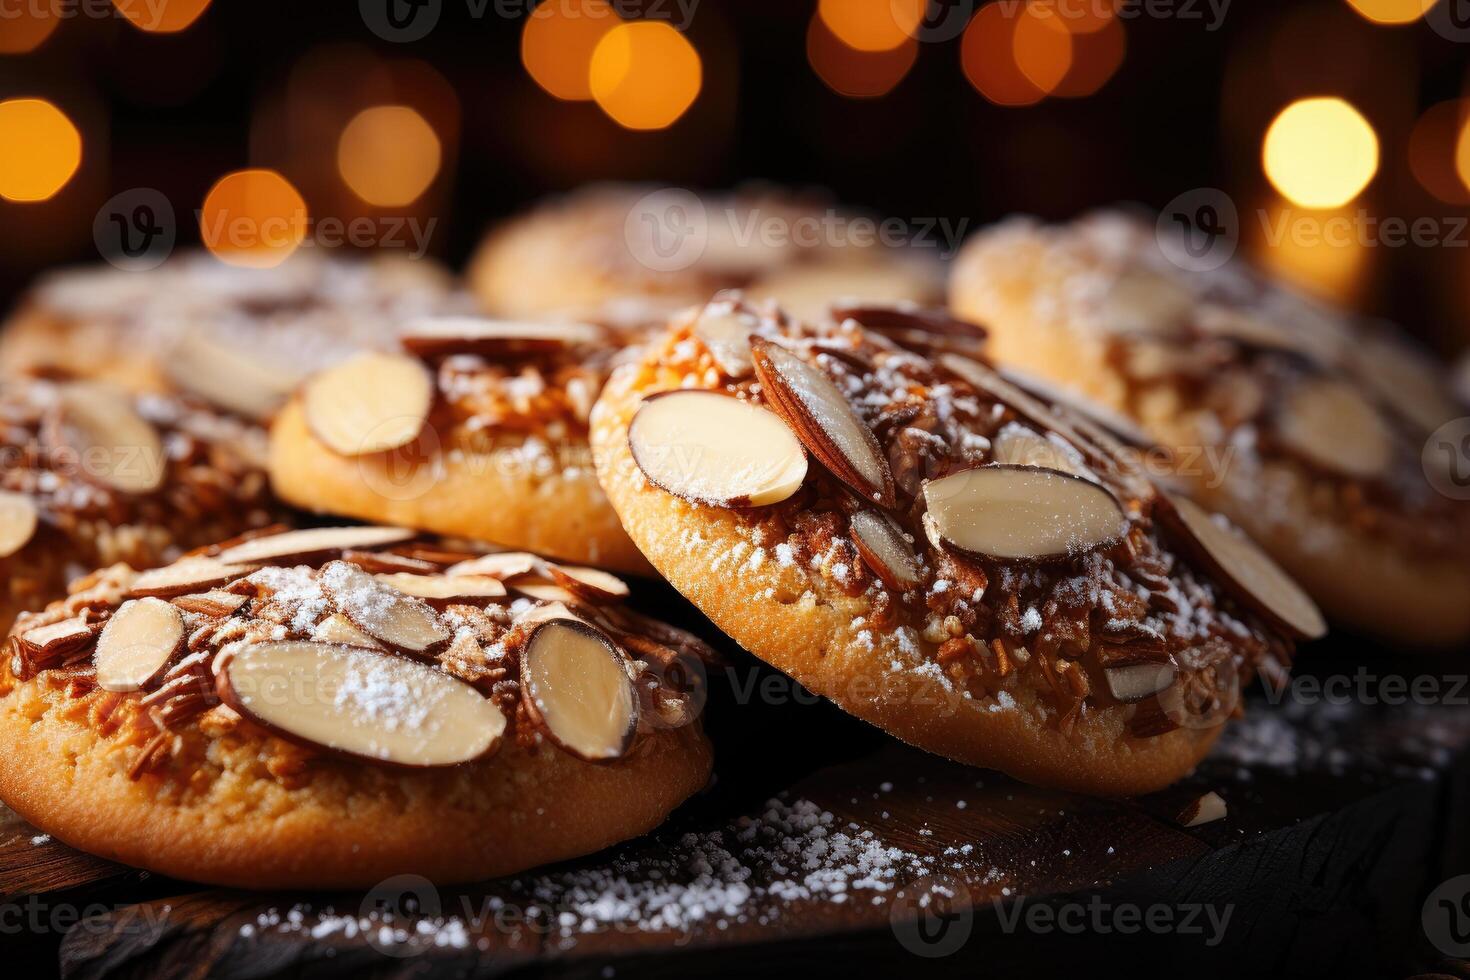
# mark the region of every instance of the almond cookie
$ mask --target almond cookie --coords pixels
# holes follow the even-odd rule
[[[565,560],[643,574],[651,570],[623,530],[597,482],[587,442],[588,416],[597,392],[628,341],[628,333],[590,323],[509,321],[460,316],[422,318],[403,325],[400,353],[363,353],[310,379],[278,415],[271,429],[270,470],[275,491],[284,499],[310,509],[532,550]]]
[[[1165,496],[1134,466],[1113,435],[1087,416],[1026,395],[980,361],[944,354],[932,362],[849,320],[824,326],[797,325],[769,306],[760,310],[728,299],[676,319],[664,341],[613,375],[593,413],[593,447],[603,485],[633,539],[668,580],[744,647],[854,714],[923,749],[1035,783],[1098,794],[1136,794],[1167,786],[1199,761],[1239,702],[1240,687],[1258,672],[1283,682],[1296,636],[1318,636],[1325,627],[1310,600],[1246,538],[1184,499]]]
[[[958,314],[979,319],[992,331],[990,351],[1001,364],[1074,388],[1133,420],[1169,451],[1168,467],[1196,501],[1226,514],[1267,547],[1274,558],[1306,587],[1334,620],[1394,641],[1452,645],[1470,634],[1470,506],[1436,491],[1436,470],[1456,459],[1428,452],[1425,439],[1443,423],[1466,413],[1451,395],[1447,372],[1386,327],[1362,323],[1290,291],[1238,263],[1207,271],[1185,271],[1192,261],[1181,246],[1178,265],[1168,259],[1150,224],[1114,212],[1051,228],[1018,218],[968,242],[951,276],[951,300]]]
[[[54,382],[16,378],[0,382],[0,630],[7,630],[18,611],[37,608],[64,593],[67,580],[101,565],[124,561],[139,569],[169,562],[186,550],[287,518],[270,495],[265,472],[266,437],[259,428],[177,398],[157,395],[131,396],[101,382]]]
[[[247,418],[267,417],[309,372],[337,362],[358,350],[392,345],[398,320],[410,316],[468,310],[469,298],[455,292],[448,272],[434,262],[386,254],[359,261],[298,252],[278,266],[263,269],[232,266],[204,252],[178,256],[149,271],[128,271],[103,265],[67,270],[46,277],[22,299],[17,313],[0,333],[0,371],[105,379],[135,391],[180,391]]]
[[[791,309],[816,313],[830,300],[931,301],[942,295],[937,265],[883,246],[879,222],[823,205],[820,200],[756,188],[701,197],[682,189],[624,185],[598,185],[549,201],[491,231],[471,263],[467,278],[487,311],[509,318],[591,319],[626,324],[659,322],[682,307],[707,301],[719,289],[743,286],[751,295],[778,296]]]
[[[116,564],[77,582],[68,598],[17,619],[0,662],[0,799],[46,833],[99,856],[191,880],[241,887],[363,887],[400,873],[416,873],[445,884],[492,877],[594,851],[651,829],[708,780],[712,754],[698,722],[707,649],[691,636],[622,607],[626,585],[610,573],[549,563],[531,554],[462,554],[405,529],[358,525],[297,530],[214,546],[147,573]]]

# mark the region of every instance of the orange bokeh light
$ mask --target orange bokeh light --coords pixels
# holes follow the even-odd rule
[[[7,10],[0,18],[0,54],[22,54],[35,50],[54,32],[60,22],[54,5],[34,2],[17,3],[13,9]]]
[[[1408,160],[1411,171],[1422,188],[1442,202],[1452,204],[1470,203],[1466,181],[1461,177],[1470,161],[1470,149],[1462,139],[1466,122],[1470,117],[1470,101],[1451,99],[1432,106],[1419,117],[1410,134],[1408,144]]]
[[[1092,95],[1111,79],[1124,60],[1127,46],[1125,29],[1120,21],[1114,18],[1108,20],[1096,31],[1072,34],[1071,64],[1067,73],[1051,94],[1059,97],[1080,98]]]
[[[408,106],[386,105],[368,108],[357,114],[345,127],[338,142],[337,158],[339,173],[352,191],[369,204],[384,207],[396,207],[410,204],[426,191],[439,172],[442,156],[440,140],[424,117]]]
[[[666,128],[684,114],[699,94],[702,84],[702,64],[698,53],[685,36],[668,24],[660,21],[639,21],[618,25],[604,35],[594,50],[589,69],[590,90],[594,99],[607,115],[626,129],[652,130]]]
[[[1075,35],[1095,33],[1108,25],[1117,23],[1116,11],[1120,0],[1027,0],[1029,6],[1040,13],[1056,16],[1070,34]]]
[[[1051,94],[1067,75],[1072,63],[1072,41],[1066,22],[1054,11],[1041,6],[1027,4],[1013,20],[1011,41],[1012,55],[1016,66],[1027,79],[1045,94]]]
[[[80,165],[82,157],[82,137],[70,119],[57,107],[44,99],[20,98],[0,102],[0,197],[17,202],[36,202],[51,198],[70,180]]]
[[[603,0],[553,0],[539,4],[526,19],[521,39],[521,55],[524,66],[539,86],[556,98],[572,101],[584,101],[593,98],[590,85],[589,68],[594,50],[605,35],[621,22],[613,8]]]
[[[919,43],[910,37],[895,48],[877,52],[859,51],[844,43],[832,33],[821,18],[814,14],[810,21],[807,34],[807,54],[812,67],[827,86],[840,95],[857,98],[872,98],[886,94],[904,78],[916,60]]]
[[[1377,24],[1394,25],[1411,23],[1421,18],[1438,0],[1347,0],[1350,6],[1366,19]]]
[[[176,33],[184,30],[193,24],[209,7],[211,0],[111,0],[119,13],[135,27],[148,33]]]
[[[1016,16],[1020,9],[1008,3],[994,2],[980,8],[967,26],[960,46],[962,67],[967,78],[979,93],[994,104],[1005,106],[1022,106],[1036,104],[1047,92],[1022,70],[1017,60],[1016,29],[1020,20],[1035,20],[1027,31],[1053,31],[1041,18]],[[1027,57],[1036,59],[1032,70],[1044,76],[1051,37],[1039,33],[1027,40]],[[1070,40],[1067,40],[1068,61],[1070,61]]]
[[[876,52],[895,49],[911,39],[923,20],[928,0],[819,0],[818,14],[826,26],[838,40],[858,51]]]
[[[278,172],[267,169],[247,169],[226,174],[207,193],[199,217],[202,243],[216,256],[234,265],[265,267],[277,265],[291,255],[305,239],[308,221],[307,205],[295,187]]]

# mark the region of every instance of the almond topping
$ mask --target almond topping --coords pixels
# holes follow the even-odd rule
[[[1104,675],[1110,691],[1116,700],[1126,703],[1138,702],[1167,690],[1174,682],[1176,674],[1172,664],[1139,663],[1128,665],[1104,668]]]
[[[507,724],[500,709],[469,685],[425,664],[359,648],[303,641],[239,644],[228,648],[217,681],[219,697],[239,714],[289,739],[356,758],[409,767],[451,766],[481,758],[497,748]]]
[[[1316,360],[1321,360],[1312,345],[1302,343],[1296,334],[1265,317],[1234,308],[1207,303],[1201,305],[1194,318],[1194,323],[1204,333],[1253,348],[1302,354]]]
[[[630,748],[637,725],[637,700],[624,655],[605,634],[577,620],[549,620],[535,627],[522,655],[523,702],[534,720],[555,744],[578,758],[588,761],[612,760],[623,756]]]
[[[321,579],[343,613],[360,629],[394,649],[416,656],[426,656],[449,641],[450,633],[439,621],[433,609],[423,601],[410,597],[383,583],[357,566],[346,562],[332,561],[322,568]]]
[[[266,419],[288,398],[298,379],[280,365],[265,362],[200,330],[189,330],[172,349],[165,363],[170,380],[181,389],[229,412],[253,419]]]
[[[857,414],[827,373],[787,349],[762,338],[752,338],[751,347],[756,372],[771,407],[795,430],[803,445],[838,478],[859,492],[866,499],[885,507],[895,507],[894,481],[887,460],[870,428]]]
[[[311,378],[303,390],[303,404],[306,423],[314,435],[331,450],[341,455],[356,456],[381,452],[404,446],[417,439],[428,417],[434,394],[434,381],[421,362],[407,356],[369,352],[358,355]]]
[[[487,576],[462,575],[458,576],[392,573],[376,575],[377,581],[411,597],[419,598],[438,608],[454,603],[466,603],[483,605],[487,600],[506,596],[506,588],[498,579]]]
[[[519,626],[527,627],[551,620],[566,619],[586,623],[584,618],[576,614],[561,601],[551,601],[524,609],[514,617],[514,623]]]
[[[629,426],[629,442],[634,460],[650,482],[664,490],[696,503],[725,507],[765,506],[787,499],[799,489],[807,471],[807,460],[800,441],[775,413],[752,403],[711,391],[679,390],[650,397],[639,407]]]
[[[1171,334],[1181,327],[1194,306],[1194,296],[1188,289],[1167,276],[1143,270],[1134,270],[1120,275],[1099,299],[1094,314],[1101,329],[1111,333]]]
[[[1275,432],[1285,445],[1311,463],[1334,472],[1353,477],[1370,478],[1387,471],[1393,456],[1393,437],[1378,411],[1354,386],[1340,381],[1318,378],[1299,382],[1290,392],[1275,421]]]
[[[186,557],[170,565],[140,573],[133,580],[129,589],[129,596],[169,598],[209,589],[224,584],[249,573],[258,567],[252,563],[231,563],[205,557]]]
[[[1226,802],[1215,791],[1209,791],[1189,803],[1180,813],[1176,820],[1184,827],[1194,827],[1225,818],[1228,812]]]
[[[98,639],[94,657],[98,686],[107,691],[126,692],[138,690],[160,675],[185,641],[185,627],[180,609],[160,599],[147,597],[125,601],[110,618]]]
[[[1069,446],[1061,445],[1021,425],[1009,423],[998,432],[992,442],[992,456],[995,463],[1038,467],[1071,474],[1096,481],[1095,477],[1087,469],[1074,449]]]
[[[1448,390],[1448,385],[1434,362],[1418,351],[1388,336],[1372,334],[1363,338],[1351,351],[1351,360],[1363,382],[1385,404],[1425,433],[1431,432],[1447,421],[1463,414]]]
[[[224,550],[216,557],[219,562],[282,564],[338,553],[344,550],[370,548],[399,543],[415,537],[418,532],[402,528],[375,526],[342,526],[294,530],[248,540]]]
[[[964,552],[1000,560],[1050,559],[1077,555],[1114,542],[1126,532],[1128,523],[1117,500],[1103,487],[1070,474],[1030,467],[992,465],[960,472],[924,485],[927,508],[943,541]]]
[[[34,534],[38,524],[38,512],[34,501],[27,495],[0,490],[0,559],[16,553],[28,543]]]
[[[226,591],[213,590],[208,592],[178,596],[172,600],[173,604],[186,611],[217,617],[231,616],[249,601],[248,596]]]
[[[525,552],[505,552],[485,555],[462,561],[449,567],[445,573],[451,576],[468,575],[487,575],[504,581],[539,570],[543,564],[543,560],[533,554]]]
[[[433,357],[457,354],[475,354],[489,357],[531,354],[555,351],[567,346],[596,344],[606,339],[605,331],[595,325],[584,323],[509,321],[467,316],[427,317],[411,323],[399,336],[405,349],[421,357]]]
[[[580,601],[580,597],[576,594],[560,585],[546,582],[523,580],[509,583],[508,587],[517,593],[539,601],[548,602],[574,603]]]
[[[567,566],[548,563],[546,567],[555,582],[583,599],[599,602],[613,602],[628,598],[631,593],[626,583],[615,575],[598,569],[576,566]]]
[[[959,318],[941,308],[920,306],[913,304],[880,305],[876,304],[840,305],[832,306],[831,317],[839,323],[850,318],[867,328],[885,334],[895,331],[911,331],[984,342],[988,332],[980,325]]]
[[[320,642],[379,650],[387,650],[383,645],[357,628],[346,616],[340,613],[334,613],[317,624],[312,630],[311,639]]]
[[[1189,551],[1221,580],[1240,601],[1300,639],[1317,639],[1326,633],[1326,623],[1314,602],[1293,580],[1252,541],[1235,527],[1224,524],[1190,499],[1166,493],[1160,496],[1166,505],[1158,511],[1180,534]]]
[[[922,580],[922,569],[912,547],[898,526],[887,516],[876,511],[864,510],[853,514],[849,520],[854,543],[862,560],[887,587],[902,592],[916,588]]]
[[[1005,378],[1038,398],[1076,414],[1106,429],[1115,436],[1135,446],[1146,447],[1154,445],[1155,441],[1132,419],[1073,388],[1053,383],[1046,379],[1011,368],[1001,371]]]
[[[730,308],[728,304],[711,304],[700,313],[693,326],[693,334],[703,342],[721,371],[730,377],[737,379],[749,376],[753,369],[750,351],[749,338],[759,325],[758,319],[752,314]]]
[[[78,617],[27,630],[19,636],[20,641],[36,655],[59,655],[79,649],[87,644],[94,636],[92,629],[83,619]]]
[[[149,493],[158,489],[165,479],[166,461],[162,442],[155,428],[135,411],[130,397],[101,384],[78,383],[62,386],[56,405],[54,438],[78,454],[81,473],[88,478],[127,493]]]

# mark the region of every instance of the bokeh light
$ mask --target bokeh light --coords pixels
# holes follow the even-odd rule
[[[442,155],[440,140],[424,117],[408,106],[387,105],[372,107],[359,112],[342,131],[337,150],[338,171],[352,191],[369,204],[384,207],[398,207],[412,203],[426,191],[439,172]]]
[[[1126,32],[1121,22],[1115,18],[1109,18],[1095,31],[1079,33],[1074,31],[1071,38],[1071,65],[1063,79],[1056,85],[1051,94],[1058,97],[1081,98],[1093,95],[1111,79],[1123,62],[1127,47]]]
[[[1470,190],[1459,172],[1461,138],[1470,104],[1463,100],[1451,99],[1434,105],[1424,112],[1415,123],[1409,137],[1408,158],[1410,169],[1420,186],[1439,201],[1451,204],[1470,203]]]
[[[698,53],[687,39],[669,24],[659,21],[641,21],[618,25],[604,35],[593,52],[589,75],[591,95],[607,115],[624,127],[636,130],[653,130],[667,127],[683,115],[699,94],[702,83],[702,65]]]
[[[1035,104],[1047,94],[1025,74],[1017,64],[1014,48],[1016,18],[1010,14],[1017,8],[1005,2],[993,2],[981,8],[970,21],[961,40],[960,50],[962,67],[967,78],[977,91],[989,101],[1002,106],[1021,106]]]
[[[48,3],[24,2],[17,3],[0,17],[0,54],[22,54],[35,50],[54,32],[59,23],[56,7]]]
[[[1470,107],[1460,115],[1459,128],[1454,147],[1454,167],[1463,187],[1470,191]]]
[[[1051,94],[1067,75],[1072,63],[1072,39],[1063,17],[1052,10],[1028,3],[1015,15],[1011,38],[1012,56],[1017,67],[1028,80],[1045,94]]]
[[[1297,100],[1281,111],[1271,123],[1263,140],[1262,157],[1265,172],[1277,190],[1297,205],[1312,208],[1336,208],[1352,200],[1366,187],[1377,171],[1379,154],[1377,137],[1370,123],[1349,103],[1336,97],[1317,97]]]
[[[571,101],[584,101],[592,98],[589,75],[593,52],[606,33],[621,23],[615,11],[605,0],[553,0],[539,4],[526,19],[521,39],[521,53],[523,64],[534,81],[555,98]]]
[[[1273,273],[1302,290],[1351,306],[1362,300],[1370,280],[1369,265],[1373,250],[1365,245],[1356,209],[1334,209],[1293,213],[1288,203],[1278,198],[1267,202],[1262,221],[1252,223],[1257,227],[1252,247],[1256,259]]]
[[[1083,35],[1099,31],[1110,24],[1117,24],[1118,20],[1115,16],[1120,5],[1106,0],[1028,0],[1029,6],[1038,12],[1058,16],[1070,34]]]
[[[194,23],[210,5],[211,0],[113,0],[113,4],[122,16],[138,29],[151,33],[176,33],[184,30]]]
[[[276,171],[265,169],[247,169],[226,174],[207,193],[199,216],[201,239],[206,248],[223,260],[235,265],[265,267],[277,265],[291,255],[305,238],[308,221],[306,202],[292,184]]]
[[[915,62],[918,51],[918,41],[907,37],[903,43],[886,51],[859,51],[844,43],[832,33],[820,16],[814,14],[810,21],[807,34],[807,54],[813,69],[829,88],[842,95],[857,98],[869,98],[881,96],[892,90],[907,74]]]
[[[928,0],[819,0],[818,15],[836,38],[855,50],[871,52],[892,50],[912,39],[924,17]]]
[[[1428,10],[1434,6],[1437,0],[1347,0],[1348,4],[1367,20],[1378,24],[1393,25],[1412,23],[1422,17]]]
[[[59,108],[44,99],[20,98],[0,102],[0,197],[17,202],[36,202],[51,198],[69,181],[80,165],[82,157],[82,139],[77,127]]]

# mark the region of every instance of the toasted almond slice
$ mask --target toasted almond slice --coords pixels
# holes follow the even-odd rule
[[[1328,470],[1353,477],[1370,478],[1384,473],[1392,462],[1394,443],[1392,433],[1377,410],[1355,387],[1345,382],[1324,378],[1312,378],[1300,382],[1291,389],[1275,420],[1275,432],[1286,446],[1309,462]]]
[[[498,579],[502,582],[540,570],[544,564],[542,559],[533,554],[525,552],[506,552],[485,555],[463,561],[449,567],[445,573],[451,576],[468,575],[487,575]]]
[[[33,536],[38,525],[38,512],[34,502],[28,495],[0,490],[0,559],[16,553],[28,543]]]
[[[233,563],[206,557],[186,557],[170,565],[140,573],[133,580],[129,589],[129,596],[169,598],[210,589],[248,574],[257,567],[254,563]]]
[[[1226,802],[1215,791],[1209,791],[1187,804],[1176,819],[1183,827],[1194,827],[1225,818],[1228,812]]]
[[[944,308],[928,307],[910,303],[889,304],[836,304],[831,309],[832,318],[839,322],[851,318],[863,326],[881,333],[896,331],[913,331],[980,342],[985,340],[989,333],[982,326],[955,316]]]
[[[750,352],[749,338],[759,325],[759,320],[753,314],[733,308],[729,303],[709,304],[700,314],[693,325],[693,334],[703,342],[721,371],[730,377],[737,379],[749,376],[753,369]]]
[[[422,363],[409,356],[364,352],[309,379],[303,390],[304,415],[311,432],[328,448],[341,455],[356,456],[382,452],[407,445],[417,439],[429,415],[434,393],[434,381]]]
[[[854,543],[862,560],[889,589],[903,592],[916,588],[922,580],[922,569],[912,547],[898,526],[886,515],[870,510],[860,510],[851,515],[850,526]]]
[[[588,323],[512,321],[466,316],[425,317],[410,323],[400,334],[400,340],[405,349],[421,357],[432,357],[456,354],[476,354],[489,357],[550,352],[570,346],[598,344],[606,339],[606,333],[600,328]]]
[[[409,596],[421,599],[438,608],[451,603],[466,603],[482,605],[488,600],[505,596],[506,588],[498,579],[488,576],[476,576],[470,575],[452,576],[436,574],[427,575],[404,573],[390,573],[376,575],[377,581]]]
[[[248,418],[263,419],[271,415],[288,397],[300,378],[292,374],[289,366],[265,362],[248,351],[209,335],[205,330],[187,330],[165,360],[166,370],[171,381],[179,388],[225,410]]]
[[[162,486],[166,471],[166,457],[161,439],[155,427],[136,412],[130,396],[100,383],[72,383],[61,387],[55,406],[55,424],[51,429],[56,438],[78,454],[81,473],[87,478],[127,493],[150,493]]]
[[[1168,276],[1144,270],[1134,270],[1121,274],[1098,299],[1093,314],[1097,326],[1108,333],[1171,334],[1180,330],[1195,304],[1193,292]]]
[[[213,590],[208,592],[177,596],[172,599],[173,604],[186,611],[219,617],[231,616],[249,601],[248,596],[226,591]]]
[[[322,568],[321,581],[343,613],[360,629],[394,649],[416,656],[427,656],[451,639],[450,631],[441,624],[433,609],[423,601],[410,597],[383,583],[357,566],[341,561],[332,561]]]
[[[321,620],[313,629],[311,635],[312,641],[378,650],[387,650],[383,645],[360,630],[343,613],[334,613]]]
[[[775,413],[752,403],[711,391],[677,390],[646,398],[631,421],[628,438],[634,460],[653,485],[692,502],[725,507],[765,506],[787,499],[799,489],[807,471],[806,455],[799,440]]]
[[[613,602],[628,598],[631,593],[627,584],[617,576],[599,569],[577,566],[569,566],[547,563],[547,569],[555,582],[581,598],[596,602]]]
[[[1203,333],[1253,348],[1301,354],[1317,360],[1317,353],[1310,344],[1299,340],[1298,335],[1265,316],[1232,307],[1209,303],[1200,306],[1194,317],[1194,323]]]
[[[1158,694],[1168,689],[1174,682],[1176,675],[1173,665],[1168,663],[1139,663],[1104,668],[1104,676],[1114,699],[1124,703],[1135,703]]]
[[[80,649],[91,641],[95,635],[91,627],[79,616],[55,623],[30,629],[19,635],[19,640],[35,655],[58,655]]]
[[[1307,593],[1252,541],[1235,527],[1224,524],[1188,498],[1166,493],[1160,496],[1165,505],[1159,509],[1160,516],[1174,526],[1187,550],[1217,576],[1236,598],[1291,634],[1302,639],[1316,639],[1326,634],[1327,626],[1322,614]]]
[[[441,570],[441,566],[433,562],[384,551],[373,551],[357,549],[344,549],[340,556],[341,560],[355,564],[369,572],[386,574],[403,573],[422,575],[438,574]]]
[[[532,606],[523,610],[514,617],[514,624],[527,628],[543,622],[559,619],[568,619],[587,624],[587,620],[573,612],[564,602],[556,601],[551,601]]]
[[[1425,433],[1431,432],[1449,420],[1463,414],[1449,391],[1449,384],[1442,371],[1426,356],[1394,338],[1377,334],[1369,334],[1350,350],[1355,372],[1375,395],[1391,409]]]
[[[506,719],[497,706],[469,685],[428,665],[366,649],[305,641],[239,644],[229,648],[217,678],[218,693],[224,702],[241,715],[286,738],[355,758],[408,767],[452,766],[482,758],[498,746],[506,729]]]
[[[638,703],[624,655],[603,632],[576,620],[548,620],[535,627],[522,655],[522,700],[532,718],[555,744],[584,761],[606,761],[622,757],[630,748],[637,725]]]
[[[996,435],[992,441],[992,457],[996,463],[1011,465],[1032,466],[1076,475],[1096,482],[1096,478],[1084,465],[1080,456],[1071,446],[1055,442],[1026,427],[1013,423],[1007,423]]]
[[[1098,452],[1100,447],[1093,446],[1057,413],[1037,398],[1003,376],[999,372],[975,359],[954,354],[944,354],[937,359],[940,364],[985,395],[1008,406],[1027,420],[1044,429],[1058,434],[1084,452]]]
[[[293,530],[269,536],[254,538],[226,549],[216,556],[218,561],[228,563],[281,564],[334,554],[349,549],[374,548],[406,541],[416,536],[418,532],[403,528],[376,526],[341,526]]]
[[[509,589],[519,594],[545,602],[553,602],[572,603],[581,601],[581,597],[559,584],[521,579],[507,583]]]
[[[185,641],[185,628],[181,610],[161,599],[146,597],[125,601],[110,618],[98,639],[94,657],[98,686],[107,691],[126,692],[138,690],[160,675]]]
[[[1000,372],[1005,378],[1038,398],[1067,410],[1102,427],[1118,438],[1137,447],[1153,446],[1155,442],[1134,420],[1070,387],[1052,383],[1047,379],[1012,368],[1006,368]]]
[[[763,338],[752,338],[751,347],[756,373],[771,406],[795,431],[800,441],[837,477],[859,492],[866,499],[885,507],[895,507],[894,483],[887,459],[868,425],[858,416],[848,401],[826,373],[789,350]]]
[[[960,472],[924,485],[926,505],[944,542],[964,552],[1002,560],[1041,560],[1079,555],[1118,540],[1129,526],[1117,499],[1103,487],[1073,475],[1029,467],[993,465]]]

